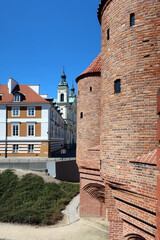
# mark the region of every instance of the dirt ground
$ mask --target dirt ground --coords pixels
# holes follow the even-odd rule
[[[39,176],[43,178],[44,182],[53,182],[60,183],[61,181],[56,179],[51,176],[50,177],[47,173],[35,171],[27,170],[15,169],[11,169],[20,179],[25,175],[31,173]],[[4,171],[5,170],[7,169],[1,168],[0,169],[0,173]]]
[[[90,218],[84,219],[85,218],[81,219],[75,223],[68,225],[64,226],[44,227],[36,227],[24,225],[23,225],[0,223],[0,238],[6,239],[9,240],[61,240],[107,240],[108,238],[108,232],[106,224],[104,219],[88,219]]]

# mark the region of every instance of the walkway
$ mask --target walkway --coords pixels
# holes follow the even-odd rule
[[[76,197],[72,199],[72,200],[63,212],[63,214],[66,214],[67,218],[67,223],[70,224],[75,222],[79,220],[78,208],[79,208],[80,197],[78,194]]]

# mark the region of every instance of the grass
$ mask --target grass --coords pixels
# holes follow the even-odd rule
[[[55,183],[45,183],[41,177],[31,174],[26,174],[20,181],[18,178],[11,170],[6,170],[0,174],[0,222],[7,222],[35,224],[43,224],[48,225],[55,224],[56,221],[60,220],[63,216],[61,212],[70,201],[79,191],[79,184],[75,184],[64,182],[59,184]]]

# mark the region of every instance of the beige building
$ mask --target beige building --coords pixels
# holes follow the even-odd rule
[[[39,85],[20,85],[14,80],[10,78],[7,85],[0,85],[0,157],[44,157],[50,157],[54,152],[59,150],[63,147],[64,143],[64,121],[59,111],[57,111],[53,104],[52,99],[47,98],[47,95],[39,95]]]

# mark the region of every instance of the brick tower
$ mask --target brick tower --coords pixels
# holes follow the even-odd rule
[[[156,165],[157,129],[157,117],[156,112],[157,92],[160,86],[160,68],[159,64],[160,40],[159,36],[160,22],[160,1],[156,0],[102,0],[99,6],[98,12],[98,16],[101,26],[101,34],[102,38],[101,49],[101,77],[98,82],[95,78],[91,78],[82,74],[77,78],[79,95],[78,96],[78,134],[77,138],[78,142],[77,160],[81,174],[81,200],[80,205],[82,210],[80,215],[91,214],[91,209],[94,209],[95,200],[97,191],[99,197],[100,191],[90,186],[95,185],[95,178],[92,176],[99,176],[99,180],[105,185],[105,205],[107,218],[110,222],[109,227],[109,239],[154,239],[156,232],[156,216],[155,218],[157,200],[156,191],[158,170]],[[99,83],[100,91],[93,96],[89,90],[93,85]],[[90,148],[99,150],[100,155],[95,159],[93,153],[90,155]],[[95,99],[99,99],[99,107],[94,103]],[[100,142],[96,141],[99,132]],[[94,148],[97,144],[101,144],[98,148]],[[93,112],[89,111],[94,108]],[[87,211],[88,205],[90,210]],[[96,63],[96,59],[92,64]],[[94,170],[96,164],[96,170]]]
[[[77,163],[79,168],[80,176],[80,199],[81,197],[80,214],[82,216],[94,216],[92,217],[104,216],[105,213],[104,208],[104,186],[102,178],[100,176],[100,147],[99,149],[100,141],[100,93],[101,71],[101,53],[93,62],[81,75],[76,78],[76,82],[78,83],[78,95],[77,128]]]

